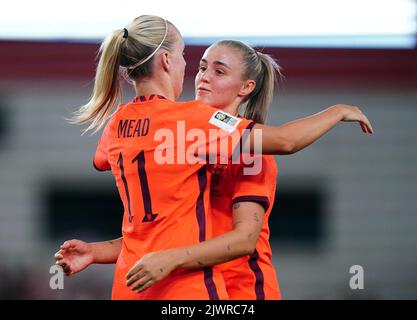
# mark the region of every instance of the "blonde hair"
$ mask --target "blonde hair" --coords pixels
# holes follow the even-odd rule
[[[270,104],[271,104],[274,92],[274,87],[278,74],[280,79],[282,78],[281,68],[275,60],[270,56],[257,51],[250,46],[240,41],[234,40],[223,40],[215,43],[213,46],[220,45],[236,49],[242,53],[242,58],[245,68],[243,76],[243,80],[254,80],[256,83],[256,87],[248,96],[244,101],[246,104],[244,111],[244,117],[253,120],[258,123],[265,123]]]
[[[91,123],[84,131],[94,130],[93,133],[97,132],[111,116],[115,106],[121,99],[121,90],[120,83],[122,72],[132,80],[137,80],[141,78],[151,76],[153,71],[152,64],[154,54],[161,48],[170,51],[176,41],[176,36],[177,30],[171,22],[157,16],[147,15],[142,15],[130,22],[126,28],[117,30],[105,38],[100,47],[98,55],[99,59],[96,71],[94,87],[91,98],[88,103],[80,107],[74,114],[70,122],[77,124]]]

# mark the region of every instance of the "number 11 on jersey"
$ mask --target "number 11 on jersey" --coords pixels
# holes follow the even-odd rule
[[[154,214],[152,210],[152,205],[147,177],[145,169],[145,162],[144,151],[141,151],[132,161],[132,163],[137,162],[137,167],[139,178],[139,182],[141,186],[142,198],[143,198],[144,208],[145,213],[142,222],[151,222],[155,220],[158,214],[156,213]],[[128,208],[129,222],[131,223],[133,220],[133,216],[131,210],[131,202],[128,184],[125,176],[124,169],[123,158],[122,153],[119,153],[118,164],[120,168],[121,173],[121,177],[123,182],[128,203]]]

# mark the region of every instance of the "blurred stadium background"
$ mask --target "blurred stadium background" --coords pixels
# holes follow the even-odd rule
[[[174,12],[168,2],[158,1],[148,7],[127,1],[107,7],[94,1],[73,3],[70,8],[55,2],[37,1],[35,5],[24,1],[2,6],[0,30],[0,299],[109,299],[111,291],[113,265],[96,265],[73,277],[65,278],[65,290],[51,290],[49,284],[53,255],[64,240],[74,238],[92,242],[119,237],[122,209],[111,173],[96,172],[92,165],[92,157],[99,135],[80,137],[80,127],[69,124],[66,120],[77,107],[87,101],[92,88],[95,66],[94,60],[101,40],[110,30],[122,28],[137,15],[151,13],[166,17],[179,27],[186,39],[187,72],[182,100],[193,99],[193,79],[205,47],[220,37],[244,39],[278,60],[287,79],[279,85],[269,116],[269,124],[280,124],[318,112],[333,104],[346,103],[360,106],[371,121],[375,130],[373,135],[364,135],[357,124],[341,123],[321,140],[298,154],[276,157],[279,173],[276,201],[270,221],[273,258],[284,299],[417,299],[417,96],[416,1],[321,1],[313,5],[307,1],[260,1],[256,9],[245,3],[231,1],[199,5],[195,2],[177,1],[176,7],[188,8],[187,12]],[[350,290],[349,267],[360,264],[364,270],[364,290]],[[125,83],[123,100],[127,101],[134,97],[133,90]]]

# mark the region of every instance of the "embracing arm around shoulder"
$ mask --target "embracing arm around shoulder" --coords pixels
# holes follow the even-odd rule
[[[334,127],[341,121],[348,122],[358,122],[363,132],[373,134],[373,129],[369,120],[358,107],[340,104],[328,108],[316,114],[289,122],[277,127],[255,124],[251,132],[250,139],[247,139],[245,147],[248,148],[250,143],[250,150],[255,152],[254,146],[261,142],[254,137],[258,131],[262,133],[262,154],[293,154],[305,148],[317,140]]]

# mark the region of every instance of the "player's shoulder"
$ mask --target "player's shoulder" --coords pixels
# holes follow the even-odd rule
[[[118,118],[122,117],[127,113],[125,112],[129,112],[130,107],[132,103],[128,102],[130,103],[119,104],[117,108],[110,118],[108,122],[108,124],[112,124],[111,123],[116,121]]]
[[[277,163],[274,155],[262,155],[263,162],[263,166],[264,164],[266,170],[271,171],[277,173],[278,169]]]
[[[117,108],[113,114],[109,117],[103,129],[102,135],[102,139],[108,136],[110,132],[116,128],[117,130],[118,122],[122,117],[123,119],[124,112],[129,105],[129,103],[125,103],[127,104],[119,104]]]
[[[204,110],[210,112],[214,112],[219,110],[207,105],[200,100],[190,100],[192,101],[176,102],[177,107],[191,110],[195,112],[196,110],[200,111]]]

